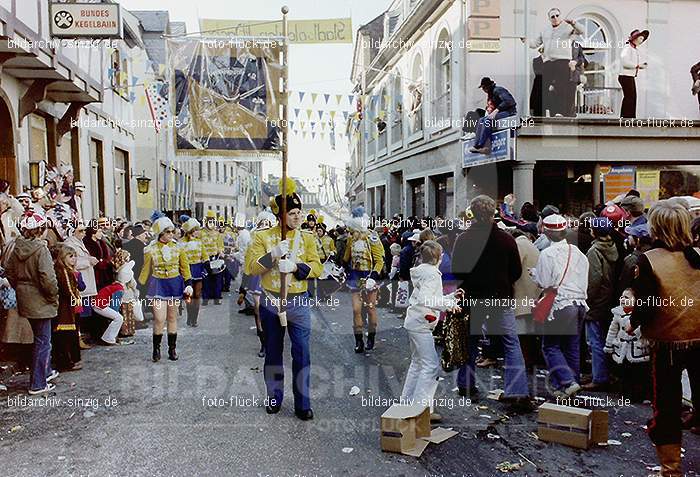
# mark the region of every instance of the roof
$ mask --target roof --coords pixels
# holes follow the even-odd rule
[[[351,80],[355,81],[358,75],[358,68],[369,65],[373,59],[378,53],[380,45],[384,35],[384,19],[386,12],[382,13],[369,22],[363,25],[357,30],[354,48],[352,69],[351,74]],[[365,40],[369,40],[369,45],[367,62],[364,66],[361,55],[365,54],[363,46],[367,44]]]
[[[131,13],[135,15],[139,20],[144,31],[145,32],[155,32],[162,33],[166,32],[167,27],[169,23],[169,11],[154,11],[132,10]]]

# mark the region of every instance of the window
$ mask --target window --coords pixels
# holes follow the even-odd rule
[[[128,168],[128,153],[122,149],[114,148],[114,169],[115,205],[115,212],[117,216],[126,217],[129,212],[129,187],[127,175]]]
[[[387,142],[387,113],[389,106],[387,91],[386,87],[381,89],[379,101],[377,101],[378,105],[378,113],[375,120],[376,124],[377,132],[379,136],[378,141],[378,150],[380,151],[386,152]]]
[[[402,79],[398,70],[394,77],[393,86],[393,99],[391,120],[392,134],[392,144],[400,143],[402,140],[403,108],[402,99]]]
[[[209,161],[207,161],[207,182],[211,182],[212,178],[211,166],[211,162]]]
[[[451,113],[451,58],[452,46],[450,36],[447,30],[443,29],[438,37],[436,48],[435,92],[435,96],[433,102],[433,117],[436,121],[445,120],[449,120]]]
[[[223,181],[225,185],[228,181],[228,169],[225,164],[223,168]]]
[[[198,163],[198,180],[201,181],[203,180],[203,162],[200,160]]]
[[[423,127],[423,95],[424,93],[422,56],[418,53],[414,59],[412,67],[411,81],[409,87],[409,91],[411,95],[411,107],[408,113],[411,134],[422,131]]]
[[[621,101],[619,89],[616,84],[611,87],[607,86],[613,84],[613,63],[616,59],[614,53],[614,39],[610,36],[601,22],[595,19],[587,17],[577,18],[578,23],[583,27],[584,33],[579,41],[583,49],[585,57],[588,62],[582,82],[577,91],[577,114],[613,114],[617,106]]]
[[[220,181],[220,173],[219,162],[216,162],[215,164],[215,168],[216,182],[219,183]]]
[[[111,61],[111,86],[115,92],[125,99],[129,99],[129,86],[128,63],[127,58],[122,58],[121,53],[117,48],[112,52]]]
[[[90,146],[91,174],[91,184],[93,212],[93,217],[99,217],[100,212],[105,213],[104,179],[103,156],[103,145],[102,141],[95,139],[90,139]],[[97,194],[93,193],[97,190]]]

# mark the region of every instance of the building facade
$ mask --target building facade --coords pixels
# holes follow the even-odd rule
[[[365,98],[359,130],[351,154],[348,195],[355,205],[363,203],[373,215],[455,215],[477,193],[487,193],[500,199],[514,191],[519,203],[530,201],[541,207],[550,202],[574,214],[609,198],[623,175],[628,186],[645,187],[651,197],[696,194],[700,177],[700,118],[697,99],[690,94],[690,68],[700,60],[694,47],[698,39],[692,20],[700,13],[700,3],[689,0],[632,0],[624,2],[591,1],[497,0],[482,2],[395,0],[380,18],[385,30],[375,34],[370,23],[358,32],[353,73],[356,92]],[[547,11],[558,6],[564,18],[575,19],[585,30],[579,39],[588,62],[584,84],[576,91],[576,118],[530,117],[529,99],[534,77],[532,63],[538,53],[520,39],[534,39],[548,24]],[[484,156],[477,164],[464,150],[461,131],[466,113],[485,106],[486,95],[476,87],[484,75],[510,90],[517,101],[519,126],[508,134],[508,154],[504,157]],[[622,93],[617,81],[621,50],[631,30],[651,30],[650,38],[641,48],[650,66],[637,76],[637,117],[646,119],[643,123],[620,122],[619,115]],[[360,41],[378,38],[378,42]]]

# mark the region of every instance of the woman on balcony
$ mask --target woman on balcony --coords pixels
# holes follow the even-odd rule
[[[621,118],[636,118],[636,112],[637,94],[636,91],[636,78],[640,70],[647,68],[647,62],[642,61],[639,50],[639,46],[646,41],[649,35],[649,30],[642,31],[634,30],[630,35],[626,46],[623,48],[621,56],[622,70],[618,78],[623,91],[623,98],[621,110]]]

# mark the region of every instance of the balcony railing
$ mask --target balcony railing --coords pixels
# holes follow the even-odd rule
[[[598,117],[614,117],[619,116],[622,98],[622,90],[618,87],[598,87],[596,88],[586,88],[582,90],[578,90],[576,96],[576,110],[577,116]]]

